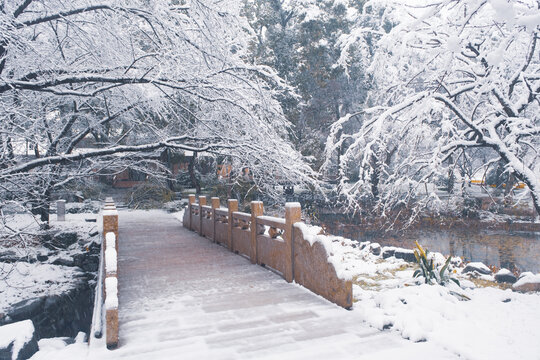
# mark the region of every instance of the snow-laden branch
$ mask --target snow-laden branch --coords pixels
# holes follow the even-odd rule
[[[148,152],[167,147],[184,150],[199,152],[204,152],[216,148],[225,148],[225,145],[209,145],[197,147],[179,143],[189,138],[186,136],[180,136],[167,139],[163,141],[147,144],[130,146],[124,145],[103,149],[95,149],[63,155],[47,156],[32,160],[20,165],[11,167],[5,170],[0,170],[0,176],[16,174],[30,171],[34,169],[48,165],[63,164],[95,157],[102,157],[107,155],[111,155],[119,153]]]
[[[146,84],[151,83],[177,89],[181,89],[184,87],[179,84],[185,83],[185,81],[180,79],[176,79],[173,81],[163,78],[157,78],[155,79],[143,77],[132,77],[120,76],[116,77],[112,76],[103,76],[91,74],[72,74],[74,75],[60,76],[52,80],[30,81],[13,80],[0,82],[0,94],[9,90],[22,90],[47,91],[52,87],[68,84],[106,83],[119,84]],[[83,92],[71,91],[71,95],[84,94]],[[88,96],[96,96],[95,92],[87,95]],[[67,95],[69,91],[64,91]]]

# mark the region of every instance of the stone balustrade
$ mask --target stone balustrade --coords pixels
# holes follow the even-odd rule
[[[103,228],[104,240],[102,244],[103,250],[104,267],[103,271],[104,275],[102,283],[105,313],[105,325],[106,345],[108,349],[114,349],[118,346],[119,338],[118,299],[118,239],[118,212],[112,198],[106,198],[103,214]]]
[[[352,308],[352,281],[348,279],[343,279],[339,277],[332,263],[328,261],[328,254],[326,248],[320,243],[311,243],[306,240],[307,234],[303,233],[305,226],[301,221],[301,208],[299,203],[287,203],[285,209],[285,218],[264,216],[264,203],[257,201],[251,202],[251,213],[238,212],[238,200],[227,200],[227,207],[221,207],[219,198],[211,197],[211,205],[207,205],[207,200],[205,196],[198,196],[198,203],[195,195],[189,195],[187,208],[184,214],[183,221],[184,227],[197,232],[201,235],[228,248],[232,251],[249,259],[252,263],[270,268],[284,277],[286,281],[290,282],[294,281],[333,302],[345,308]]]

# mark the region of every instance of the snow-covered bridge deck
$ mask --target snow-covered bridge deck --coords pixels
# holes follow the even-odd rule
[[[347,311],[295,284],[290,284],[275,274],[182,227],[180,222],[167,213],[159,211],[121,211],[119,215],[120,223],[119,271],[120,344],[116,350],[90,349],[89,357],[106,358],[157,359],[355,359],[417,358],[421,354],[428,354],[437,358],[455,358],[450,354],[427,343],[412,343],[391,332],[382,332],[362,324],[360,311]]]

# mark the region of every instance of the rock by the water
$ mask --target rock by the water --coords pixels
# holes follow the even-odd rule
[[[12,305],[8,310],[6,318],[3,319],[7,322],[9,317],[9,322],[15,322],[25,320],[33,317],[41,313],[42,305],[45,301],[45,297],[39,297],[21,301]]]
[[[0,262],[11,263],[17,262],[19,258],[17,255],[14,251],[9,250],[1,253],[0,254]]]
[[[480,262],[471,262],[466,265],[462,272],[463,273],[469,273],[476,272],[482,275],[491,275],[492,271],[484,264]]]
[[[540,274],[527,273],[526,275],[520,277],[518,281],[512,285],[513,290],[523,292],[540,292]]]
[[[68,266],[70,267],[75,266],[74,260],[70,258],[57,258],[51,263],[54,265]]]
[[[73,337],[80,331],[89,331],[92,313],[93,296],[94,292],[88,278],[89,274],[81,272],[81,276],[74,283],[72,288],[61,294],[41,297],[22,301],[13,305],[7,309],[4,318],[0,317],[0,325],[8,324],[28,319],[32,320],[35,325],[35,330],[37,339],[64,336]]]
[[[500,283],[508,283],[512,284],[516,282],[517,281],[517,277],[510,271],[508,269],[502,268],[495,275],[495,280]]]
[[[25,262],[29,263],[33,263],[36,261],[36,257],[33,255],[29,254],[23,255],[19,255],[15,252],[10,250],[8,250],[1,253],[0,254],[0,262],[8,263]]]
[[[382,250],[381,246],[377,243],[373,243],[369,245],[369,250],[373,255],[378,256],[380,255]]]
[[[0,326],[0,360],[10,360],[14,359],[19,360],[26,360],[33,356],[39,349],[36,337],[35,330],[33,323],[30,319],[2,326]]]
[[[59,248],[66,249],[73,244],[77,242],[78,238],[78,234],[75,232],[58,232],[54,236],[45,238],[43,245],[48,248],[53,250]]]
[[[399,258],[397,259],[402,259],[408,262],[416,262],[416,259],[414,255],[414,251],[413,250],[403,249],[396,249],[395,254],[394,252],[394,257]]]
[[[404,248],[388,247],[384,247],[382,250],[382,257],[385,259],[393,256],[394,257],[409,262],[416,262],[416,258],[415,258],[413,250],[403,249]]]
[[[80,254],[76,254],[73,259],[74,261],[74,266],[78,266],[79,267],[83,270],[89,272],[94,272],[98,270],[99,264],[99,256],[97,255],[93,255],[82,253]]]
[[[390,257],[394,256],[396,249],[397,248],[391,247],[384,247],[382,250],[382,255],[383,259],[386,259]]]

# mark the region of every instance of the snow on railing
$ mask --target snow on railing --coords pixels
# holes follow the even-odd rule
[[[188,208],[184,213],[183,226],[197,232],[213,241],[224,245],[232,251],[250,259],[252,263],[267,267],[279,273],[289,282],[294,281],[344,308],[352,308],[352,281],[333,256],[334,250],[330,248],[331,244],[323,235],[313,234],[312,229],[301,222],[301,208],[299,203],[287,203],[285,207],[285,218],[268,217],[263,215],[264,204],[259,201],[251,202],[251,213],[238,212],[238,200],[227,200],[227,208],[220,208],[220,199],[216,197],[211,199],[211,206],[207,206],[206,196],[199,196],[197,205],[195,195],[189,195]]]

